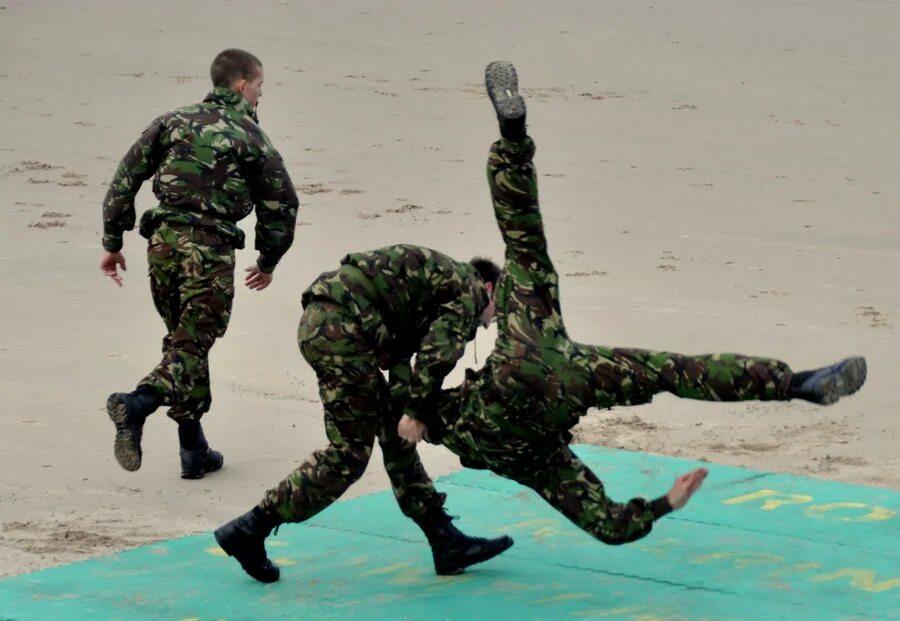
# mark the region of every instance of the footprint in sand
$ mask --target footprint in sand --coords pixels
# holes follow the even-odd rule
[[[600,277],[604,276],[609,275],[608,272],[599,270],[593,270],[589,272],[585,271],[570,272],[565,274],[566,277],[575,277],[579,278],[590,277]]]
[[[398,214],[407,213],[420,210],[424,207],[419,205],[408,203],[398,208],[390,209],[385,210],[388,213],[394,213]]]
[[[672,251],[663,250],[660,259],[661,263],[657,265],[657,269],[664,271],[678,271],[678,267],[674,263],[680,262],[681,259],[673,255]]]
[[[55,228],[60,228],[66,226],[66,222],[62,219],[71,217],[71,214],[53,211],[46,211],[41,216],[42,219],[27,226],[30,228],[44,229]]]
[[[873,306],[859,306],[855,308],[857,316],[871,320],[870,327],[877,328],[885,328],[892,329],[892,325],[887,320],[883,314]]]
[[[297,186],[297,191],[305,195],[312,195],[317,194],[328,193],[332,191],[331,189],[327,187],[324,183],[311,183]]]
[[[83,187],[88,185],[84,181],[85,175],[83,175],[71,172],[66,172],[61,175],[63,179],[57,182],[57,185],[65,187]]]
[[[61,168],[58,166],[54,166],[48,163],[35,160],[24,160],[26,161],[21,161],[19,165],[10,170],[10,174],[21,174],[27,172],[46,171]]]
[[[354,189],[343,189],[338,193],[341,195],[351,195],[360,194],[364,192],[362,190]]]
[[[44,220],[33,223],[28,225],[28,228],[46,229],[53,228],[60,228],[66,226],[66,222],[62,220],[54,219],[56,220]]]
[[[754,294],[748,294],[748,297],[752,298],[756,298],[769,296],[780,297],[785,297],[790,295],[790,293],[784,291],[772,290],[761,290]]]

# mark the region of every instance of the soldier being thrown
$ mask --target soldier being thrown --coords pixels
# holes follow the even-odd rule
[[[511,64],[497,61],[486,68],[486,86],[497,115],[502,138],[490,147],[487,173],[495,214],[506,248],[506,264],[494,291],[499,334],[493,351],[479,372],[468,371],[462,387],[446,390],[423,411],[409,413],[421,422],[402,419],[399,434],[412,442],[425,438],[451,449],[466,467],[489,470],[529,487],[587,533],[608,544],[630,543],[650,533],[653,522],[687,503],[708,474],[702,467],[678,478],[668,493],[650,501],[638,497],[623,504],[608,499],[601,482],[569,447],[572,427],[591,409],[648,403],[656,393],[666,391],[683,398],[718,401],[801,399],[825,405],[857,391],[866,380],[865,358],[853,357],[824,368],[796,373],[779,360],[731,354],[693,356],[636,349],[598,347],[574,342],[566,334],[559,302],[558,276],[549,257],[538,202],[533,142],[525,130],[525,104],[517,89],[517,73]]]

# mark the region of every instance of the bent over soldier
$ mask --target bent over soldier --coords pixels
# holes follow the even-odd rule
[[[292,244],[299,201],[281,157],[257,122],[256,107],[262,94],[263,68],[258,58],[243,50],[231,49],[218,53],[211,66],[212,90],[202,103],[184,107],[156,118],[119,163],[103,205],[104,229],[101,271],[122,286],[117,266],[127,269],[121,252],[124,231],[132,230],[136,221],[134,199],[144,181],[155,175],[152,189],[160,204],[142,214],[139,233],[149,240],[147,253],[153,301],[168,330],[162,345],[163,360],[129,393],[114,393],[108,398],[107,411],[116,428],[114,454],[121,467],[132,472],[140,468],[142,459],[141,439],[144,420],[160,406],[169,406],[168,415],[178,423],[182,478],[197,479],[223,466],[223,456],[208,445],[199,420],[211,407],[208,354],[216,339],[226,334],[234,293],[235,249],[244,248],[244,235],[236,223],[255,210],[257,263],[247,269],[245,283],[251,290],[265,290],[280,259]]]
[[[316,372],[324,414],[328,447],[314,452],[306,461],[265,494],[258,506],[219,528],[214,535],[224,551],[237,559],[248,574],[263,582],[278,581],[280,570],[266,558],[264,539],[283,522],[303,522],[335,502],[364,472],[377,436],[396,499],[403,513],[419,524],[431,546],[436,574],[458,574],[470,565],[490,559],[513,545],[509,537],[490,539],[468,537],[455,528],[443,508],[445,495],[436,491],[419,458],[415,445],[398,437],[397,426],[404,411],[414,415],[432,410],[445,376],[452,370],[480,325],[488,325],[493,313],[492,291],[500,272],[499,267],[483,258],[462,264],[435,250],[411,245],[397,245],[345,256],[337,270],[323,273],[302,295],[303,310],[297,337],[302,355]],[[387,381],[381,369],[389,371]]]

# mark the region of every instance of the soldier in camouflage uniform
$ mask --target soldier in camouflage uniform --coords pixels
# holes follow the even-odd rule
[[[113,393],[107,401],[107,411],[116,428],[114,451],[118,463],[132,472],[141,466],[141,438],[144,419],[161,406],[169,406],[169,416],[178,423],[182,477],[196,479],[222,467],[223,456],[209,447],[199,421],[211,404],[208,354],[216,339],[226,334],[234,292],[235,249],[244,248],[244,233],[235,224],[256,209],[256,249],[260,252],[255,266],[247,268],[245,284],[256,291],[267,287],[278,262],[292,244],[299,201],[281,157],[257,122],[256,109],[264,77],[261,62],[246,51],[231,49],[218,54],[211,66],[213,89],[202,103],[181,108],[155,119],[123,158],[112,180],[103,205],[104,224],[102,272],[122,286],[117,267],[127,268],[121,251],[123,233],[135,225],[135,197],[143,182],[155,175],[153,191],[160,204],[142,214],[139,232],[149,241],[147,254],[152,297],[168,331],[163,340],[163,360],[129,393]]]
[[[466,567],[492,558],[513,544],[510,538],[485,539],[468,537],[456,529],[443,509],[444,494],[437,492],[421,463],[415,445],[401,440],[396,429],[402,413],[429,412],[447,374],[452,370],[480,325],[488,325],[493,314],[492,291],[500,272],[499,267],[483,258],[462,264],[432,249],[409,245],[397,245],[345,256],[339,269],[322,274],[302,295],[303,312],[297,336],[302,355],[316,371],[329,445],[312,456],[266,494],[258,506],[215,531],[220,547],[239,561],[246,572],[263,583],[278,580],[280,570],[267,559],[263,542],[273,528],[285,522],[302,522],[326,508],[363,474],[370,457],[374,440],[377,436],[393,490],[402,512],[419,525],[431,545],[436,573],[443,575],[461,573]],[[390,371],[387,382],[382,369]],[[409,364],[415,354],[415,369]]]
[[[485,81],[500,123],[502,138],[491,147],[487,172],[496,218],[506,246],[506,265],[496,287],[497,344],[480,372],[468,371],[462,387],[444,391],[428,424],[428,439],[452,450],[466,467],[489,470],[530,487],[579,527],[607,544],[632,542],[648,534],[654,521],[687,503],[707,474],[702,468],[680,477],[667,494],[649,502],[639,497],[622,504],[607,498],[602,483],[568,446],[572,438],[570,430],[589,409],[648,403],[657,392],[667,391],[684,398],[722,401],[803,399],[826,405],[861,388],[866,376],[865,359],[856,356],[822,369],[794,373],[783,361],[732,354],[694,356],[634,349],[598,347],[574,342],[567,336],[559,303],[558,276],[549,257],[538,204],[533,142],[525,133],[525,104],[517,92],[517,75],[511,63],[499,62],[488,65]],[[410,434],[400,433],[409,440],[417,440]]]

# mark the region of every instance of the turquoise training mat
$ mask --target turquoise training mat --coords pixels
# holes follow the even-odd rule
[[[266,542],[271,556],[283,567],[281,581],[270,586],[256,583],[219,549],[210,533],[171,540],[99,558],[0,580],[0,621],[103,620],[216,621],[287,619],[431,620],[584,619],[645,621],[830,620],[900,620],[900,492],[582,445],[573,449],[594,469],[613,498],[622,501],[636,495],[651,497],[665,493],[676,476],[701,464],[711,469],[703,488],[686,508],[662,519],[646,539],[623,546],[606,546],[579,530],[528,489],[484,471],[465,470],[439,479],[438,488],[449,493],[447,508],[465,533],[484,536],[510,533],[517,542],[508,552],[455,578],[434,576],[429,547],[415,525],[401,514],[390,491],[337,503],[305,524],[288,524]]]

